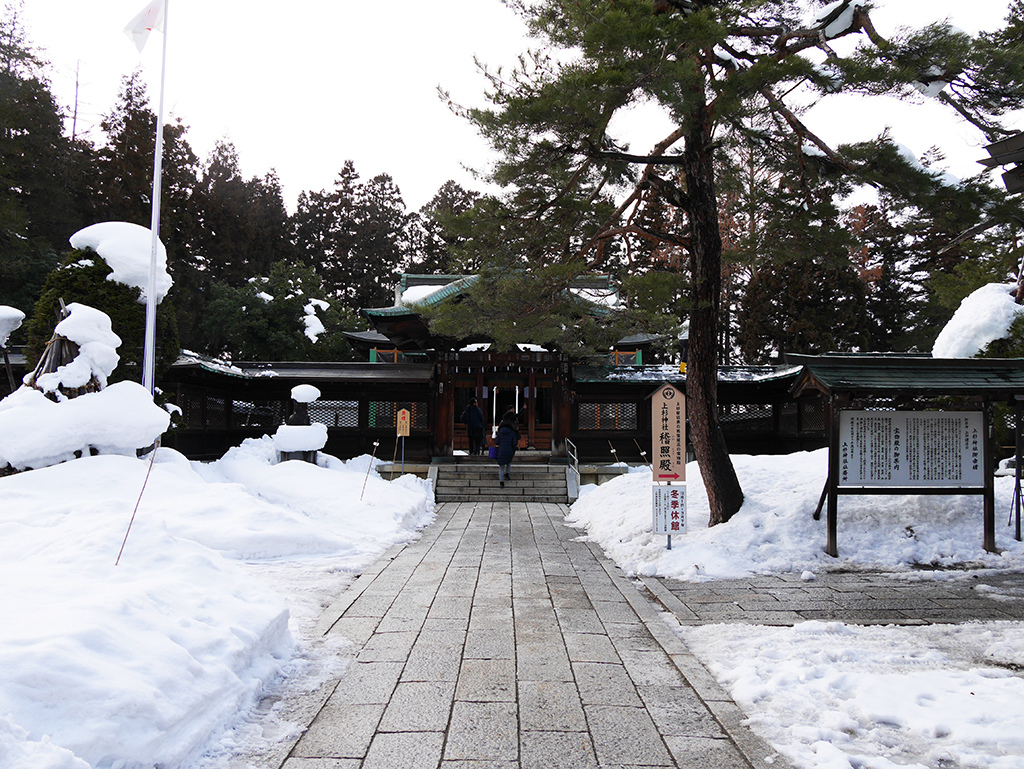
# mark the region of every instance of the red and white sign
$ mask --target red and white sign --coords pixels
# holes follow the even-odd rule
[[[653,534],[658,535],[684,534],[686,530],[686,484],[674,484],[672,485],[652,485],[653,499]]]

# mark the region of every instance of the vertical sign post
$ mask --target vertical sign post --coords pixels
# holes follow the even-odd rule
[[[410,435],[411,412],[407,409],[402,409],[398,411],[396,419],[397,435],[401,439],[402,465],[402,474],[405,474],[405,438]]]
[[[667,535],[667,548],[671,550],[671,537],[673,533],[682,534],[686,529],[686,480],[685,476],[686,458],[686,438],[685,395],[677,386],[666,383],[652,395],[652,481],[653,533]]]

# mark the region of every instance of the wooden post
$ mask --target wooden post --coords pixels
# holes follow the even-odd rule
[[[833,557],[838,557],[837,536],[837,517],[839,466],[839,410],[836,396],[832,395],[829,399],[828,407],[829,439],[829,466],[827,484],[828,492],[827,515],[826,553]]]
[[[986,400],[983,408],[984,418],[983,443],[984,503],[984,549],[990,553],[996,553],[995,534],[994,477],[994,443],[993,438],[994,428],[993,409],[991,401]]]

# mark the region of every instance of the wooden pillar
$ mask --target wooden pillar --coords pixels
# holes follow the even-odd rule
[[[996,553],[995,532],[994,475],[994,419],[992,402],[986,400],[983,408],[984,420],[983,443],[984,503],[984,541],[983,545],[985,550],[990,553]]]
[[[434,404],[434,415],[432,437],[431,456],[450,457],[453,453],[454,431],[454,388],[452,376],[452,366],[446,358],[436,364],[434,377],[432,381],[432,397]]]
[[[563,457],[567,456],[566,440],[570,437],[571,423],[571,411],[572,389],[570,365],[567,356],[561,355],[552,385],[552,424],[551,457]]]
[[[536,373],[535,368],[531,365],[528,373],[527,386],[527,395],[526,399],[528,432],[527,437],[527,445],[531,447],[535,446],[536,420]]]
[[[839,430],[839,405],[835,395],[830,395],[826,412],[829,426],[829,465],[827,482],[826,553],[833,557],[838,557],[837,532],[838,485],[840,461]]]

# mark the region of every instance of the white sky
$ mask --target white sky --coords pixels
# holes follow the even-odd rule
[[[288,4],[199,0],[170,0],[166,111],[185,120],[193,149],[204,160],[216,140],[225,136],[236,145],[245,176],[262,175],[274,167],[280,176],[289,208],[300,191],[329,188],[345,160],[352,159],[363,180],[382,172],[393,176],[411,210],[423,206],[448,178],[479,188],[462,166],[480,167],[487,161],[487,148],[469,125],[451,113],[435,92],[440,83],[462,103],[480,103],[485,86],[473,63],[474,54],[490,65],[510,65],[527,46],[521,21],[498,0],[445,0],[436,4],[405,0],[371,3],[342,0],[292,0]],[[115,103],[122,77],[141,64],[154,108],[157,101],[162,37],[153,35],[141,56],[122,31],[147,0],[26,0],[24,17],[30,38],[52,63],[51,78],[56,97],[70,110],[75,100],[76,66],[79,84],[78,131],[100,141],[99,120]],[[834,142],[874,136],[889,122],[899,122],[895,138],[919,154],[938,143],[950,158],[950,171],[960,177],[974,172],[984,141],[978,132],[926,105],[885,106],[869,114],[858,102],[811,123],[813,129]],[[899,26],[947,18],[969,33],[1001,26],[1009,0],[880,0],[872,18],[883,35]],[[661,137],[660,127],[645,119],[636,121],[648,130],[633,144],[638,149]]]

